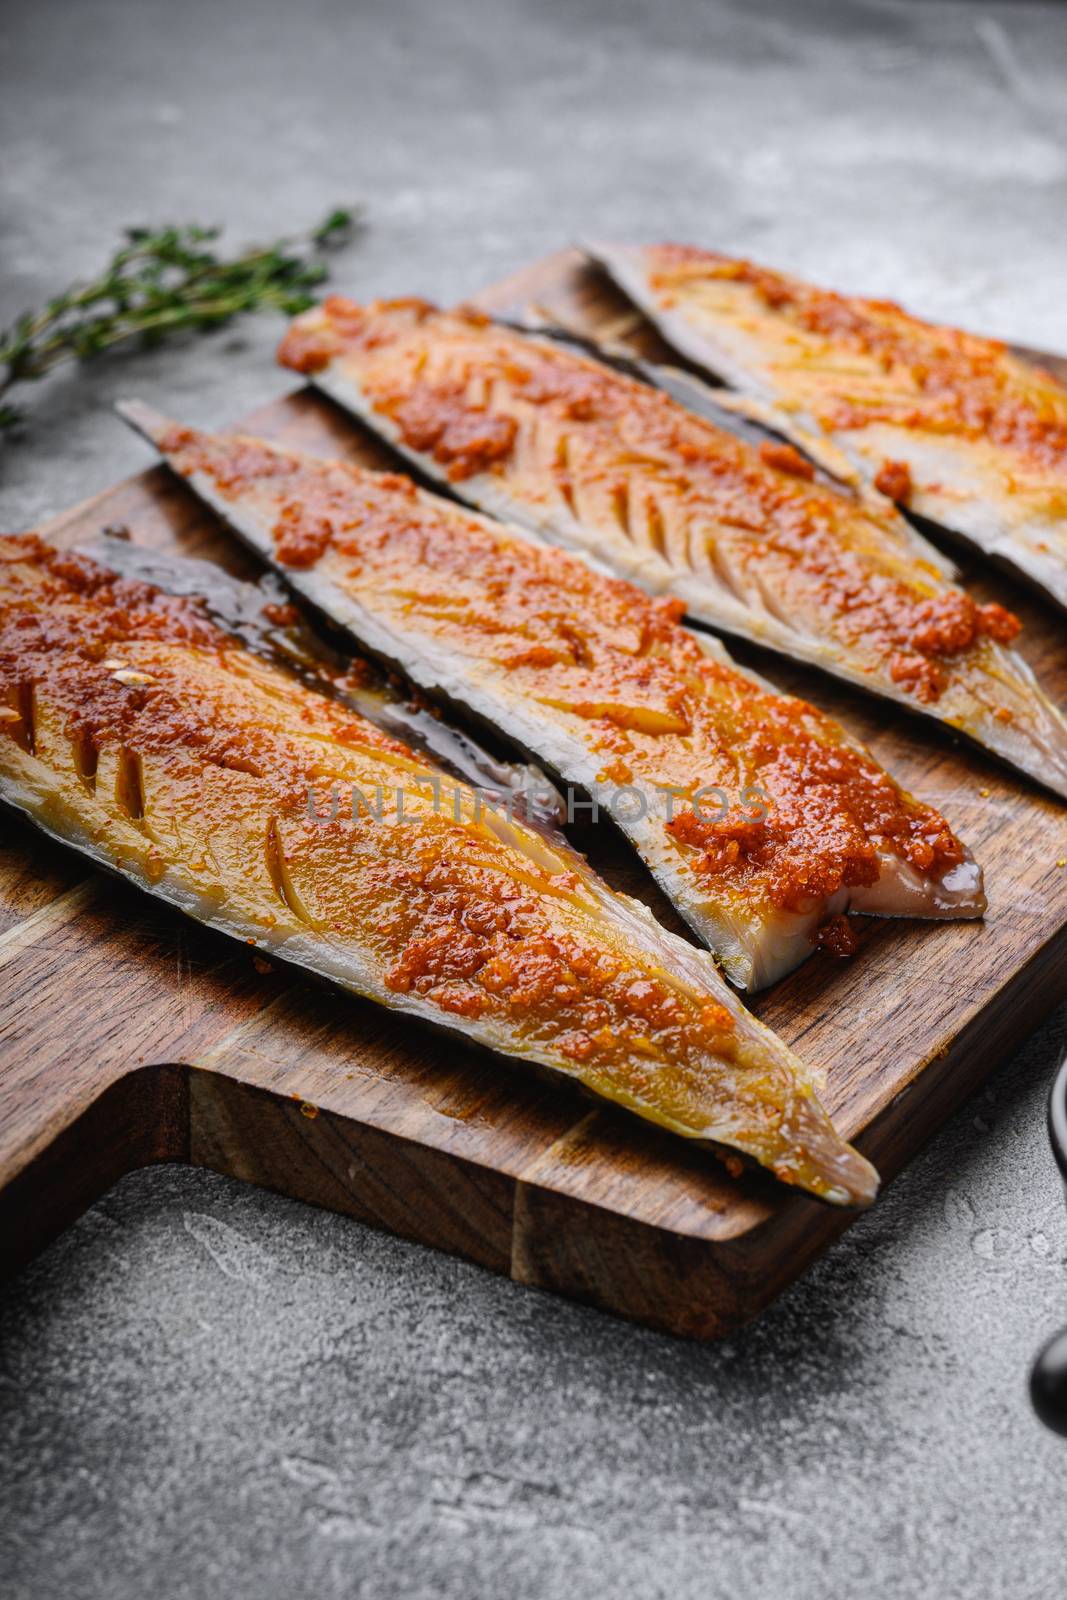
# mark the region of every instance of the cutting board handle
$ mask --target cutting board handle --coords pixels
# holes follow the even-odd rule
[[[14,1062],[2,1074],[3,1110],[0,1120],[0,1276],[10,1275],[67,1226],[128,1170],[155,1162],[186,1159],[188,1147],[188,1070],[180,1066],[142,1066],[99,1083],[22,1071]]]

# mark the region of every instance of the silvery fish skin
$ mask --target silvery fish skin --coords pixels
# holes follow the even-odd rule
[[[610,891],[575,854],[551,847],[540,833],[484,809],[472,789],[456,781],[435,792],[425,761],[353,713],[261,659],[209,621],[198,604],[120,577],[82,555],[59,551],[32,534],[0,538],[0,797],[48,833],[196,919],[368,998],[575,1081],[666,1129],[749,1155],[783,1180],[837,1204],[867,1205],[878,1188],[875,1170],[836,1134],[803,1067],[779,1039],[748,1014],[717,973],[711,958],[661,929],[642,906]]]
[[[656,593],[679,596],[692,618],[822,668],[949,726],[1067,798],[1067,719],[1043,692],[1021,654],[1008,648],[1019,621],[998,604],[980,605],[947,578],[943,560],[926,560],[916,548],[916,536],[889,501],[869,496],[862,504],[813,480],[813,467],[788,446],[751,446],[651,389],[550,341],[498,326],[474,311],[440,312],[420,301],[378,302],[365,308],[335,295],[293,322],[279,357],[364,421],[423,471],[490,514],[521,524]]]
[[[904,794],[861,745],[832,719],[738,667],[715,641],[681,627],[676,603],[658,600],[529,535],[417,489],[408,479],[316,458],[254,438],[198,433],[132,401],[119,409],[160,451],[171,466],[307,599],[365,648],[395,664],[421,688],[483,718],[570,785],[599,798],[685,919],[741,987],[763,988],[809,956],[818,927],[850,909],[883,915],[953,918],[980,916],[986,907],[980,870],[939,813]]]
[[[1007,563],[1067,608],[1067,389],[1048,371],[1011,353],[1003,343],[922,321],[889,302],[831,293],[791,276],[708,251],[682,246],[596,244],[588,249],[681,354],[762,402],[776,427],[831,442],[869,483],[879,480],[908,509],[964,538],[983,553]],[[893,464],[907,468],[894,483]]]

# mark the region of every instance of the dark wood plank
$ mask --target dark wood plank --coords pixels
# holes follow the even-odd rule
[[[30,824],[13,816],[3,818],[0,830],[0,938],[8,930],[25,920],[89,876],[89,868],[71,852],[40,838]]]
[[[846,1227],[850,1218],[785,1191],[757,1173],[735,1183],[709,1155],[508,1063],[462,1048],[403,1020],[277,971],[132,892],[99,879],[74,858],[5,818],[0,843],[0,1230],[5,1264],[15,1266],[126,1167],[148,1160],[188,1159],[459,1253],[530,1283],[687,1335],[718,1335],[758,1311]],[[841,1125],[889,1176],[1067,992],[1067,810],[925,722],[747,646],[735,653],[848,722],[907,786],[938,803],[984,864],[991,903],[985,923],[942,926],[868,919],[857,960],[840,966],[821,953],[756,1003],[756,1010],[826,1076],[826,1100]],[[157,467],[62,516],[48,532],[72,544],[121,523],[146,545],[213,558],[242,574],[252,561],[183,487]],[[565,251],[478,297],[488,309],[514,312],[536,303],[578,327],[629,337],[649,355],[665,352],[600,276]],[[384,451],[327,402],[304,390],[264,406],[242,425],[318,452],[386,465]],[[1025,619],[1023,649],[1053,694],[1067,701],[1067,643],[1062,618],[1040,600],[971,561],[967,574],[982,597],[1006,599]],[[581,836],[605,876],[678,925],[639,867],[602,829]]]

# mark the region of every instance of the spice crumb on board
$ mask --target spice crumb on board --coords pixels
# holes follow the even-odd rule
[[[846,916],[840,915],[830,919],[817,930],[813,936],[813,942],[820,948],[839,960],[847,960],[854,956],[859,947],[859,940],[854,926]]]
[[[310,1119],[314,1119],[318,1117],[319,1113],[319,1108],[310,1102],[304,1101],[300,1105],[300,1111],[302,1115]]]

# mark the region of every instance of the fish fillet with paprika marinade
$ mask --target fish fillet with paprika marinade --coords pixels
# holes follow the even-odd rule
[[[634,586],[594,571],[580,558],[416,488],[411,480],[287,450],[260,439],[197,432],[132,401],[120,408],[174,468],[319,610],[425,690],[479,716],[571,786],[598,796],[686,920],[740,986],[758,989],[809,956],[818,928],[831,941],[850,937],[840,918],[846,908],[885,915],[976,917],[986,909],[980,870],[939,812],[903,793],[866,750],[830,718],[736,666],[717,643],[680,625],[681,602],[652,598]]]
[[[680,353],[766,405],[778,428],[833,442],[867,480],[904,507],[970,541],[979,551],[1008,563],[1067,608],[1067,388],[1043,366],[1015,355],[1003,342],[921,320],[892,302],[837,293],[755,263],[688,246],[592,245],[591,252]]]
[[[211,561],[160,551],[132,543],[127,530],[107,529],[99,539],[78,545],[78,550],[122,577],[145,583],[174,597],[194,597],[211,621],[273,665],[294,674],[309,687],[337,701],[430,760],[431,764],[473,785],[500,804],[515,806],[541,825],[556,830],[564,814],[564,801],[540,767],[501,759],[470,734],[445,721],[435,708],[364,654],[338,650],[292,601],[291,589],[270,570],[255,581],[236,578]]]
[[[866,1204],[874,1197],[877,1175],[834,1131],[801,1064],[731,993],[707,956],[661,929],[639,904],[611,892],[576,855],[522,824],[479,810],[475,791],[458,782],[435,791],[427,765],[397,740],[258,657],[209,621],[195,602],[119,576],[84,555],[60,552],[33,535],[0,538],[0,797],[52,835],[192,916],[368,998],[511,1056],[557,1071],[667,1129],[751,1156],[784,1180],[838,1204]]]
[[[922,542],[888,500],[845,495],[814,479],[814,467],[787,443],[749,444],[651,388],[557,343],[493,323],[475,311],[442,312],[419,301],[377,302],[366,307],[334,296],[294,321],[279,356],[360,417],[422,469],[486,512],[523,524],[650,589],[679,596],[691,617],[835,673],[960,731],[1067,797],[1067,719],[1042,691],[1026,662],[1010,647],[1019,621],[999,603],[980,604],[950,580],[941,556],[923,557]]]

